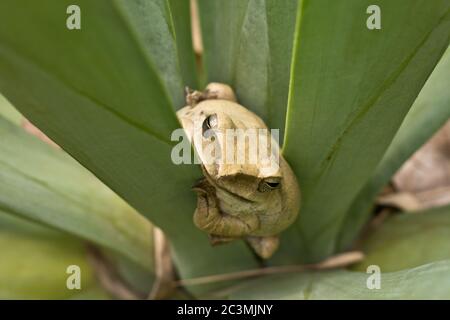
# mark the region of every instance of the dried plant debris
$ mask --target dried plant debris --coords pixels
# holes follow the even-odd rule
[[[395,207],[407,211],[412,211],[445,205],[450,203],[450,119],[445,125],[400,168],[393,178],[392,183],[394,191],[391,193],[381,195],[378,199],[378,204]]]
[[[154,227],[153,231],[155,268],[156,278],[151,291],[148,296],[149,300],[165,299],[171,296],[174,292],[175,271],[174,268],[171,255],[169,242],[163,232],[158,228]]]
[[[196,0],[192,0],[190,3],[191,14],[191,18],[192,24],[191,22],[193,48],[195,53],[197,56],[201,56],[203,53],[203,47],[199,15],[198,8],[198,4]]]

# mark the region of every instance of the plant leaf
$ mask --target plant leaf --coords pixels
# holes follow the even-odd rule
[[[60,299],[75,298],[81,294],[90,299],[107,299],[108,295],[101,289],[95,279],[93,271],[86,258],[86,250],[83,242],[69,235],[31,223],[5,213],[0,210],[0,250],[1,254],[0,273],[0,299]],[[81,271],[81,290],[69,290],[65,284],[69,275],[65,272],[70,265],[77,265]]]
[[[390,179],[406,160],[440,128],[450,117],[450,93],[448,89],[450,86],[450,76],[448,71],[450,68],[450,48],[448,48],[440,61],[426,83],[404,120],[400,128],[371,178],[360,192],[354,201],[344,222],[340,236],[340,249],[344,249],[354,240],[362,226],[369,218],[375,198]]]
[[[175,33],[178,57],[180,64],[180,69],[183,79],[183,84],[195,89],[199,88],[199,84],[197,76],[196,64],[196,60],[193,48],[191,29],[191,20],[190,1],[169,0],[170,7]]]
[[[450,29],[450,5],[448,1],[416,1],[413,6],[408,0],[390,1],[377,1],[382,13],[382,30],[369,30],[366,26],[366,9],[373,3],[368,0],[330,1],[325,0],[311,1],[301,1],[295,40],[285,141],[283,152],[298,177],[303,196],[301,212],[298,221],[284,235],[278,257],[274,258],[275,263],[300,261],[307,262],[318,261],[336,251],[338,234],[352,201],[370,177],[424,83],[448,45]]]
[[[289,82],[289,74],[296,13],[297,0],[284,1],[282,6],[277,0],[233,0],[229,1],[211,0],[199,0],[199,7],[204,49],[204,56],[208,82],[222,82],[231,85],[235,90],[240,103],[255,112],[265,120],[269,127],[280,130],[280,137],[283,137]]]
[[[89,172],[77,163],[61,150],[55,149],[23,131],[20,127],[14,125],[0,117],[0,210],[30,220],[52,226],[78,236],[121,254],[148,271],[153,271],[152,244],[152,227],[150,223],[99,181]]]
[[[371,274],[341,270],[331,271],[311,272],[265,277],[253,281],[249,281],[228,298],[233,299],[288,299],[313,300],[338,299],[450,299],[450,279],[448,275],[450,271],[450,259],[425,265],[416,268],[394,272],[381,273],[381,289],[368,289],[367,282]]]
[[[131,38],[135,37],[135,44],[139,49],[143,51],[144,57],[149,65],[153,66],[158,71],[157,76],[164,82],[169,98],[172,102],[174,106],[182,106],[184,102],[183,93],[183,82],[180,71],[180,64],[178,63],[177,46],[175,39],[175,31],[170,12],[169,1],[164,0],[150,1],[145,0],[121,1],[111,1],[109,6],[116,9],[117,14],[122,18],[125,28],[129,28]]]
[[[162,229],[170,239],[181,277],[192,277],[233,271],[255,267],[257,263],[249,249],[241,241],[218,248],[211,247],[205,234],[195,228],[191,218],[195,208],[195,194],[189,189],[201,175],[197,167],[192,165],[174,165],[171,159],[172,145],[171,132],[179,126],[173,107],[181,105],[182,96],[181,77],[176,67],[178,62],[166,1],[134,1],[84,0],[70,1],[66,0],[24,1],[8,0],[0,2],[0,20],[8,28],[0,28],[0,90],[28,119],[141,213]],[[82,30],[68,30],[65,26],[66,10],[69,4],[79,4],[82,14]],[[163,48],[155,48],[155,43],[164,42]],[[179,97],[175,91],[177,82],[180,86]]]
[[[7,101],[5,97],[0,94],[0,116],[1,116],[15,124],[20,124],[23,119],[22,115]]]
[[[450,206],[443,207],[419,212],[399,214],[387,219],[381,226],[373,230],[367,238],[362,242],[361,247],[366,256],[364,260],[353,267],[354,270],[363,271],[370,265],[378,265],[383,272],[391,272],[414,267],[440,260],[450,259]]]
[[[372,231],[368,238],[364,240],[361,246],[366,256],[363,261],[352,267],[352,271],[331,271],[311,272],[262,278],[255,281],[250,281],[231,295],[231,298],[246,299],[445,299],[450,297],[450,281],[448,275],[450,271],[450,206],[414,213],[406,213],[393,216],[378,228]],[[367,268],[372,265],[377,265],[381,271],[381,290],[369,290],[365,284],[371,273],[366,273]]]

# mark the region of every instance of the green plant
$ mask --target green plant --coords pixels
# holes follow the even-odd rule
[[[25,116],[82,165],[75,162],[64,152],[51,147],[26,134],[9,120],[0,120],[0,218],[12,216],[58,229],[58,235],[66,233],[77,259],[83,259],[81,243],[87,241],[102,249],[134,290],[143,294],[151,289],[156,272],[149,221],[163,230],[171,244],[173,260],[181,280],[258,268],[263,265],[242,242],[211,248],[206,237],[191,223],[196,199],[190,188],[201,174],[197,166],[175,166],[170,159],[172,131],[180,126],[174,112],[184,105],[183,90],[184,85],[199,88],[212,81],[228,83],[235,89],[240,103],[259,114],[271,128],[281,128],[284,136],[283,153],[297,175],[304,196],[298,221],[283,234],[281,248],[268,265],[315,263],[350,247],[373,212],[375,197],[405,160],[450,118],[449,54],[450,8],[447,0],[417,0],[377,1],[383,12],[382,30],[367,30],[366,25],[368,0],[333,1],[329,0],[299,1],[251,0],[198,0],[204,50],[202,66],[197,66],[191,43],[189,2],[169,0],[70,0],[4,0],[0,5],[0,92]],[[450,297],[450,286],[435,285],[450,268],[450,255],[444,244],[449,238],[449,232],[438,237],[433,233],[426,233],[423,240],[435,250],[406,264],[404,250],[395,246],[367,246],[366,252],[371,263],[398,271],[388,275],[390,285],[379,293],[365,288],[364,262],[351,272],[343,270],[280,276],[287,282],[264,277],[230,291],[232,297],[255,298],[262,292],[272,298],[349,298]],[[65,27],[66,9],[72,3],[82,9],[82,30],[69,30]],[[190,293],[202,297],[212,290],[234,287],[230,282],[185,286]],[[409,223],[434,224],[436,214],[448,226],[449,206]],[[13,293],[0,291],[2,297],[20,297],[20,288],[14,284],[22,278],[9,277]],[[13,122],[21,118],[2,101],[0,112]],[[399,230],[391,227],[380,241],[389,241]],[[14,230],[6,223],[0,222],[1,236]],[[100,298],[104,296],[93,278],[91,288]],[[1,262],[0,277],[9,263],[15,264],[13,258]],[[104,186],[83,167],[88,169],[108,187]],[[70,295],[64,289],[61,298]],[[385,259],[396,255],[399,260]]]

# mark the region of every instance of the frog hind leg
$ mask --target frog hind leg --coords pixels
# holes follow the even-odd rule
[[[186,102],[189,106],[193,107],[202,101],[215,99],[226,100],[234,102],[237,102],[236,96],[232,88],[226,84],[218,83],[210,83],[204,91],[200,91],[194,90],[188,87],[185,87],[185,98]]]
[[[221,212],[218,203],[215,193],[215,189],[210,185],[206,179],[203,179],[192,189],[197,192],[197,207],[193,216],[194,223],[198,228],[210,234],[223,238],[240,238],[246,236],[259,227],[259,221],[256,215],[250,215],[243,220],[239,217],[234,216],[227,214]]]
[[[218,94],[208,89],[201,91],[194,90],[188,87],[185,87],[185,100],[188,106],[194,107],[199,103],[206,100],[218,99]]]
[[[267,259],[271,257],[277,249],[279,245],[279,237],[277,236],[258,237],[252,236],[245,238],[249,245],[250,245],[257,255],[264,259]]]

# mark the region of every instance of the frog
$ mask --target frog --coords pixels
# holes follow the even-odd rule
[[[227,130],[265,129],[270,136],[270,131],[264,121],[256,114],[238,103],[234,90],[227,84],[212,82],[202,92],[186,88],[186,105],[177,112],[178,120],[198,157],[203,175],[192,188],[197,193],[197,205],[193,217],[194,225],[209,235],[209,240],[212,245],[223,244],[240,239],[246,241],[259,258],[268,259],[276,252],[280,243],[280,234],[296,220],[300,210],[300,189],[296,176],[288,163],[281,154],[277,142],[272,139],[266,146],[277,150],[277,166],[262,166],[263,161],[251,162],[246,157],[244,162],[214,161],[226,152],[225,140],[204,133],[213,130],[217,133],[223,133]],[[205,148],[213,140],[217,149],[208,155],[213,161],[206,161]],[[226,148],[235,148],[234,141]],[[268,157],[272,157],[274,153],[267,151]],[[245,152],[251,145],[245,144]]]

